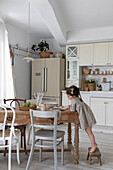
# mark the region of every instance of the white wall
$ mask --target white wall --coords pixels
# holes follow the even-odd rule
[[[27,56],[27,52],[17,51],[19,50],[14,50],[14,68],[15,80],[14,78],[15,85],[16,97],[19,98],[24,98],[29,99],[30,97],[30,87],[31,79],[30,75],[31,73],[30,64],[23,60],[23,58]],[[6,28],[8,32],[9,42],[12,46],[13,45],[19,44],[19,48],[20,47],[27,49],[28,45],[27,30],[26,32],[22,30],[19,28],[13,26],[7,23],[6,24]],[[30,35],[30,43],[31,45],[36,43],[37,39],[34,37]],[[33,55],[35,57],[39,57],[38,53],[37,52],[37,56]],[[17,54],[19,55],[16,55]]]
[[[50,38],[52,39],[46,39],[46,41],[49,45],[49,49],[50,47],[49,51],[53,52],[54,55],[55,53],[60,51],[61,52],[65,54],[66,52],[66,48],[65,47],[61,47],[54,38]]]
[[[31,64],[26,62],[27,61],[23,61],[23,58],[28,55],[27,54],[26,52],[18,51],[19,50],[14,50],[14,55],[15,53],[14,59],[14,63],[15,77],[14,82],[15,80],[16,93],[16,97],[19,98],[24,98],[29,99],[30,97],[31,79]],[[13,45],[19,44],[19,47],[27,48],[28,46],[28,39],[27,30],[26,32],[17,27],[13,27],[15,26],[8,24],[10,23],[6,23],[6,28],[8,32],[9,38],[9,42],[12,46]],[[60,47],[59,45],[54,38],[52,39],[47,39],[45,40],[49,43],[50,49],[49,51],[52,51],[55,55],[55,51],[56,52],[60,51],[65,54],[65,47]],[[30,34],[30,46],[32,46],[33,44],[37,44],[41,41],[37,39],[37,38]],[[33,56],[35,58],[37,57],[38,59],[39,55],[39,53],[37,50],[37,55],[30,55]]]
[[[82,30],[76,31],[72,31],[67,33],[67,44],[77,44],[82,43],[97,42],[112,41],[113,39],[113,27],[103,27],[101,28],[97,28]]]

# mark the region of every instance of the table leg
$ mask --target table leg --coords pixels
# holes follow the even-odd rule
[[[72,134],[71,127],[71,123],[68,123],[68,143],[67,141],[68,148],[71,148],[72,146]]]
[[[79,164],[79,124],[75,124],[75,132],[74,143],[73,152],[74,164]]]

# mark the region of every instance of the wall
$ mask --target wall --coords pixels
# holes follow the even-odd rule
[[[50,38],[52,39],[46,39],[47,43],[49,43],[49,47],[50,47],[49,51],[53,52],[54,55],[56,53],[54,52],[59,52],[59,51],[65,54],[66,52],[66,48],[65,47],[61,47],[54,38]]]
[[[16,97],[19,98],[24,98],[28,99],[30,98],[31,90],[31,63],[28,63],[22,59],[27,56],[27,53],[19,50],[13,50],[14,54],[14,77],[15,87]],[[26,48],[28,47],[28,38],[27,31],[22,30],[19,28],[9,24],[10,23],[6,23],[6,28],[8,32],[9,38],[9,42],[12,46],[13,45],[19,44],[19,47]],[[60,51],[65,54],[65,47],[60,47],[59,45],[54,38],[52,39],[46,39],[50,46],[50,51],[52,51],[54,53],[58,51]],[[32,46],[32,44],[37,44],[41,41],[39,40],[37,40],[37,38],[30,34],[30,46]],[[38,52],[36,52],[36,55],[31,54],[32,57],[36,58],[40,57]]]
[[[97,42],[112,41],[113,39],[113,27],[104,27],[100,28],[94,28],[90,29],[82,30],[67,32],[67,44],[75,44],[86,43]]]
[[[21,51],[22,50],[17,50],[13,49],[14,55],[14,77],[15,87],[16,97],[19,98],[24,98],[28,99],[30,98],[31,80],[31,75],[30,77],[31,71],[31,63],[28,63],[22,59],[27,56],[27,52]],[[6,28],[8,32],[9,42],[12,46],[13,45],[19,44],[19,47],[21,47],[26,49],[28,46],[28,40],[27,31],[24,31],[19,28],[13,26],[8,23],[6,23]],[[30,37],[30,43],[31,45],[35,43],[36,43],[37,39],[35,37],[31,36]],[[39,57],[38,52],[37,55],[30,55],[36,58],[37,57]]]

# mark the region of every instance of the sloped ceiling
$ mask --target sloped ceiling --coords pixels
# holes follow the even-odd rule
[[[109,40],[113,40],[113,0],[31,0],[31,33],[35,34],[39,36],[40,34],[40,38],[44,39],[45,38],[52,38],[54,37],[60,45],[64,45],[67,43],[73,43],[94,41]],[[20,27],[25,30],[27,29],[28,17],[28,0],[18,0],[20,1],[14,0],[0,0],[0,10],[1,14],[6,22],[10,23],[19,27]]]

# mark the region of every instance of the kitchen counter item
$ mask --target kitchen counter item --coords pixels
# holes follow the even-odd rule
[[[102,91],[110,91],[111,89],[111,81],[107,82],[102,82]]]
[[[82,68],[84,69],[82,70],[85,75],[90,74],[91,69],[86,68]]]
[[[24,107],[20,106],[19,109],[22,111],[28,111],[30,109],[36,110],[36,106],[30,107]]]
[[[89,83],[88,86],[90,91],[94,91],[95,89],[95,83]]]

